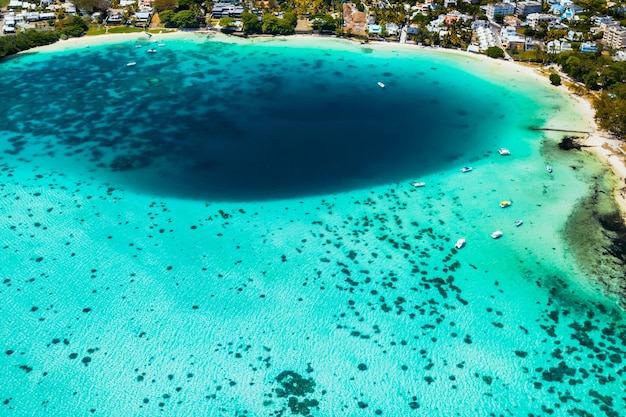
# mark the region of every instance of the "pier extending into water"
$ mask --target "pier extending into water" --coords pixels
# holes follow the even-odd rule
[[[540,127],[535,126],[531,127],[531,130],[542,131],[554,131],[558,132],[575,133],[580,133],[589,135],[591,132],[587,131],[583,131],[567,129],[550,128],[546,127]]]

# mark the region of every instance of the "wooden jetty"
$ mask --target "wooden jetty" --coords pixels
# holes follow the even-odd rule
[[[535,126],[531,127],[531,130],[540,131],[552,131],[570,133],[578,133],[585,134],[589,135],[591,132],[586,131],[582,131],[567,129],[552,128],[544,127],[540,127]]]

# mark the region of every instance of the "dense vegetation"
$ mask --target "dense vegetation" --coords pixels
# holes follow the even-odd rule
[[[295,14],[291,12],[285,12],[282,18],[280,18],[271,13],[267,13],[263,16],[262,23],[262,28],[265,33],[273,34],[278,35],[286,35],[294,33],[297,22],[297,18]]]
[[[80,37],[88,30],[88,26],[85,20],[79,16],[75,15],[74,16],[70,16],[60,22],[60,29],[63,34],[69,37]]]
[[[263,16],[262,21],[259,20],[257,15],[251,13],[243,12],[241,18],[244,34],[265,33],[276,35],[287,35],[295,33],[295,29],[297,24],[297,18],[295,14],[291,12],[285,12],[282,18],[276,16],[272,13],[267,12]],[[226,17],[220,20],[220,26],[224,26],[225,21]]]
[[[0,36],[0,59],[13,54],[40,46],[47,45],[57,42],[60,38],[75,37],[79,37],[85,34],[88,29],[88,25],[84,19],[78,16],[70,16],[55,24],[55,30],[47,31],[39,31],[31,29],[13,35]]]
[[[562,71],[575,81],[584,84],[587,89],[600,92],[594,101],[594,105],[596,112],[596,119],[600,127],[622,138],[626,138],[626,62],[614,62],[610,56],[600,54],[584,53],[570,51],[562,53],[557,57],[557,62],[561,67]]]
[[[27,30],[27,31],[12,35],[0,36],[0,59],[34,47],[46,45],[54,43],[59,40],[61,36],[61,32],[57,31],[40,32],[33,30]]]
[[[198,0],[155,0],[154,5],[155,9],[159,12],[159,17],[161,21],[166,27],[187,28],[197,28],[204,24],[204,12],[201,6],[204,1]]]
[[[262,33],[262,24],[257,15],[247,12],[241,13],[241,19],[243,27],[244,33],[246,35],[258,33]]]
[[[491,57],[492,58],[504,58],[505,55],[503,50],[500,48],[496,46],[492,46],[487,48],[486,52],[487,56]]]
[[[555,73],[551,73],[549,77],[551,84],[557,86],[561,85],[561,76]]]

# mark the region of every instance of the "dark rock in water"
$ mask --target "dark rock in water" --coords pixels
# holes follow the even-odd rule
[[[545,381],[552,382],[561,382],[565,375],[570,376],[574,376],[576,372],[576,369],[568,367],[563,361],[559,363],[558,367],[552,367],[548,370],[542,373],[542,377]]]
[[[287,404],[292,414],[305,415],[310,415],[312,407],[318,407],[319,401],[315,399],[307,398],[309,394],[315,393],[316,382],[311,378],[306,378],[292,371],[283,371],[276,377],[276,381],[283,387],[275,390],[277,398],[283,398],[288,397]]]
[[[611,407],[613,406],[613,401],[612,397],[608,395],[606,396],[605,396],[594,390],[590,390],[588,395],[597,399],[606,405],[606,406]]]
[[[611,243],[608,249],[610,254],[624,262],[626,262],[626,226],[619,212],[613,212],[611,213],[598,216],[598,220],[603,228],[608,231],[615,233],[615,236],[611,239]]]
[[[564,150],[570,150],[574,149],[579,150],[583,147],[578,141],[581,137],[569,136],[564,136],[561,141],[558,145],[559,149]]]

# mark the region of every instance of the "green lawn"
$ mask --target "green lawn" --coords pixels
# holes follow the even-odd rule
[[[123,26],[109,27],[108,33],[104,27],[100,26],[100,29],[97,29],[97,26],[90,26],[89,30],[84,34],[87,36],[92,36],[103,35],[106,33],[112,34],[127,33],[132,33],[143,32],[144,30],[143,28]],[[165,29],[152,29],[147,32],[154,33],[166,33],[172,31]]]
[[[117,27],[111,27],[108,29],[108,33],[112,34],[127,33],[143,32],[144,30],[143,28],[122,26]],[[107,33],[105,28],[101,27],[100,29],[95,28],[91,28],[86,32],[86,36],[91,36],[102,35]]]

